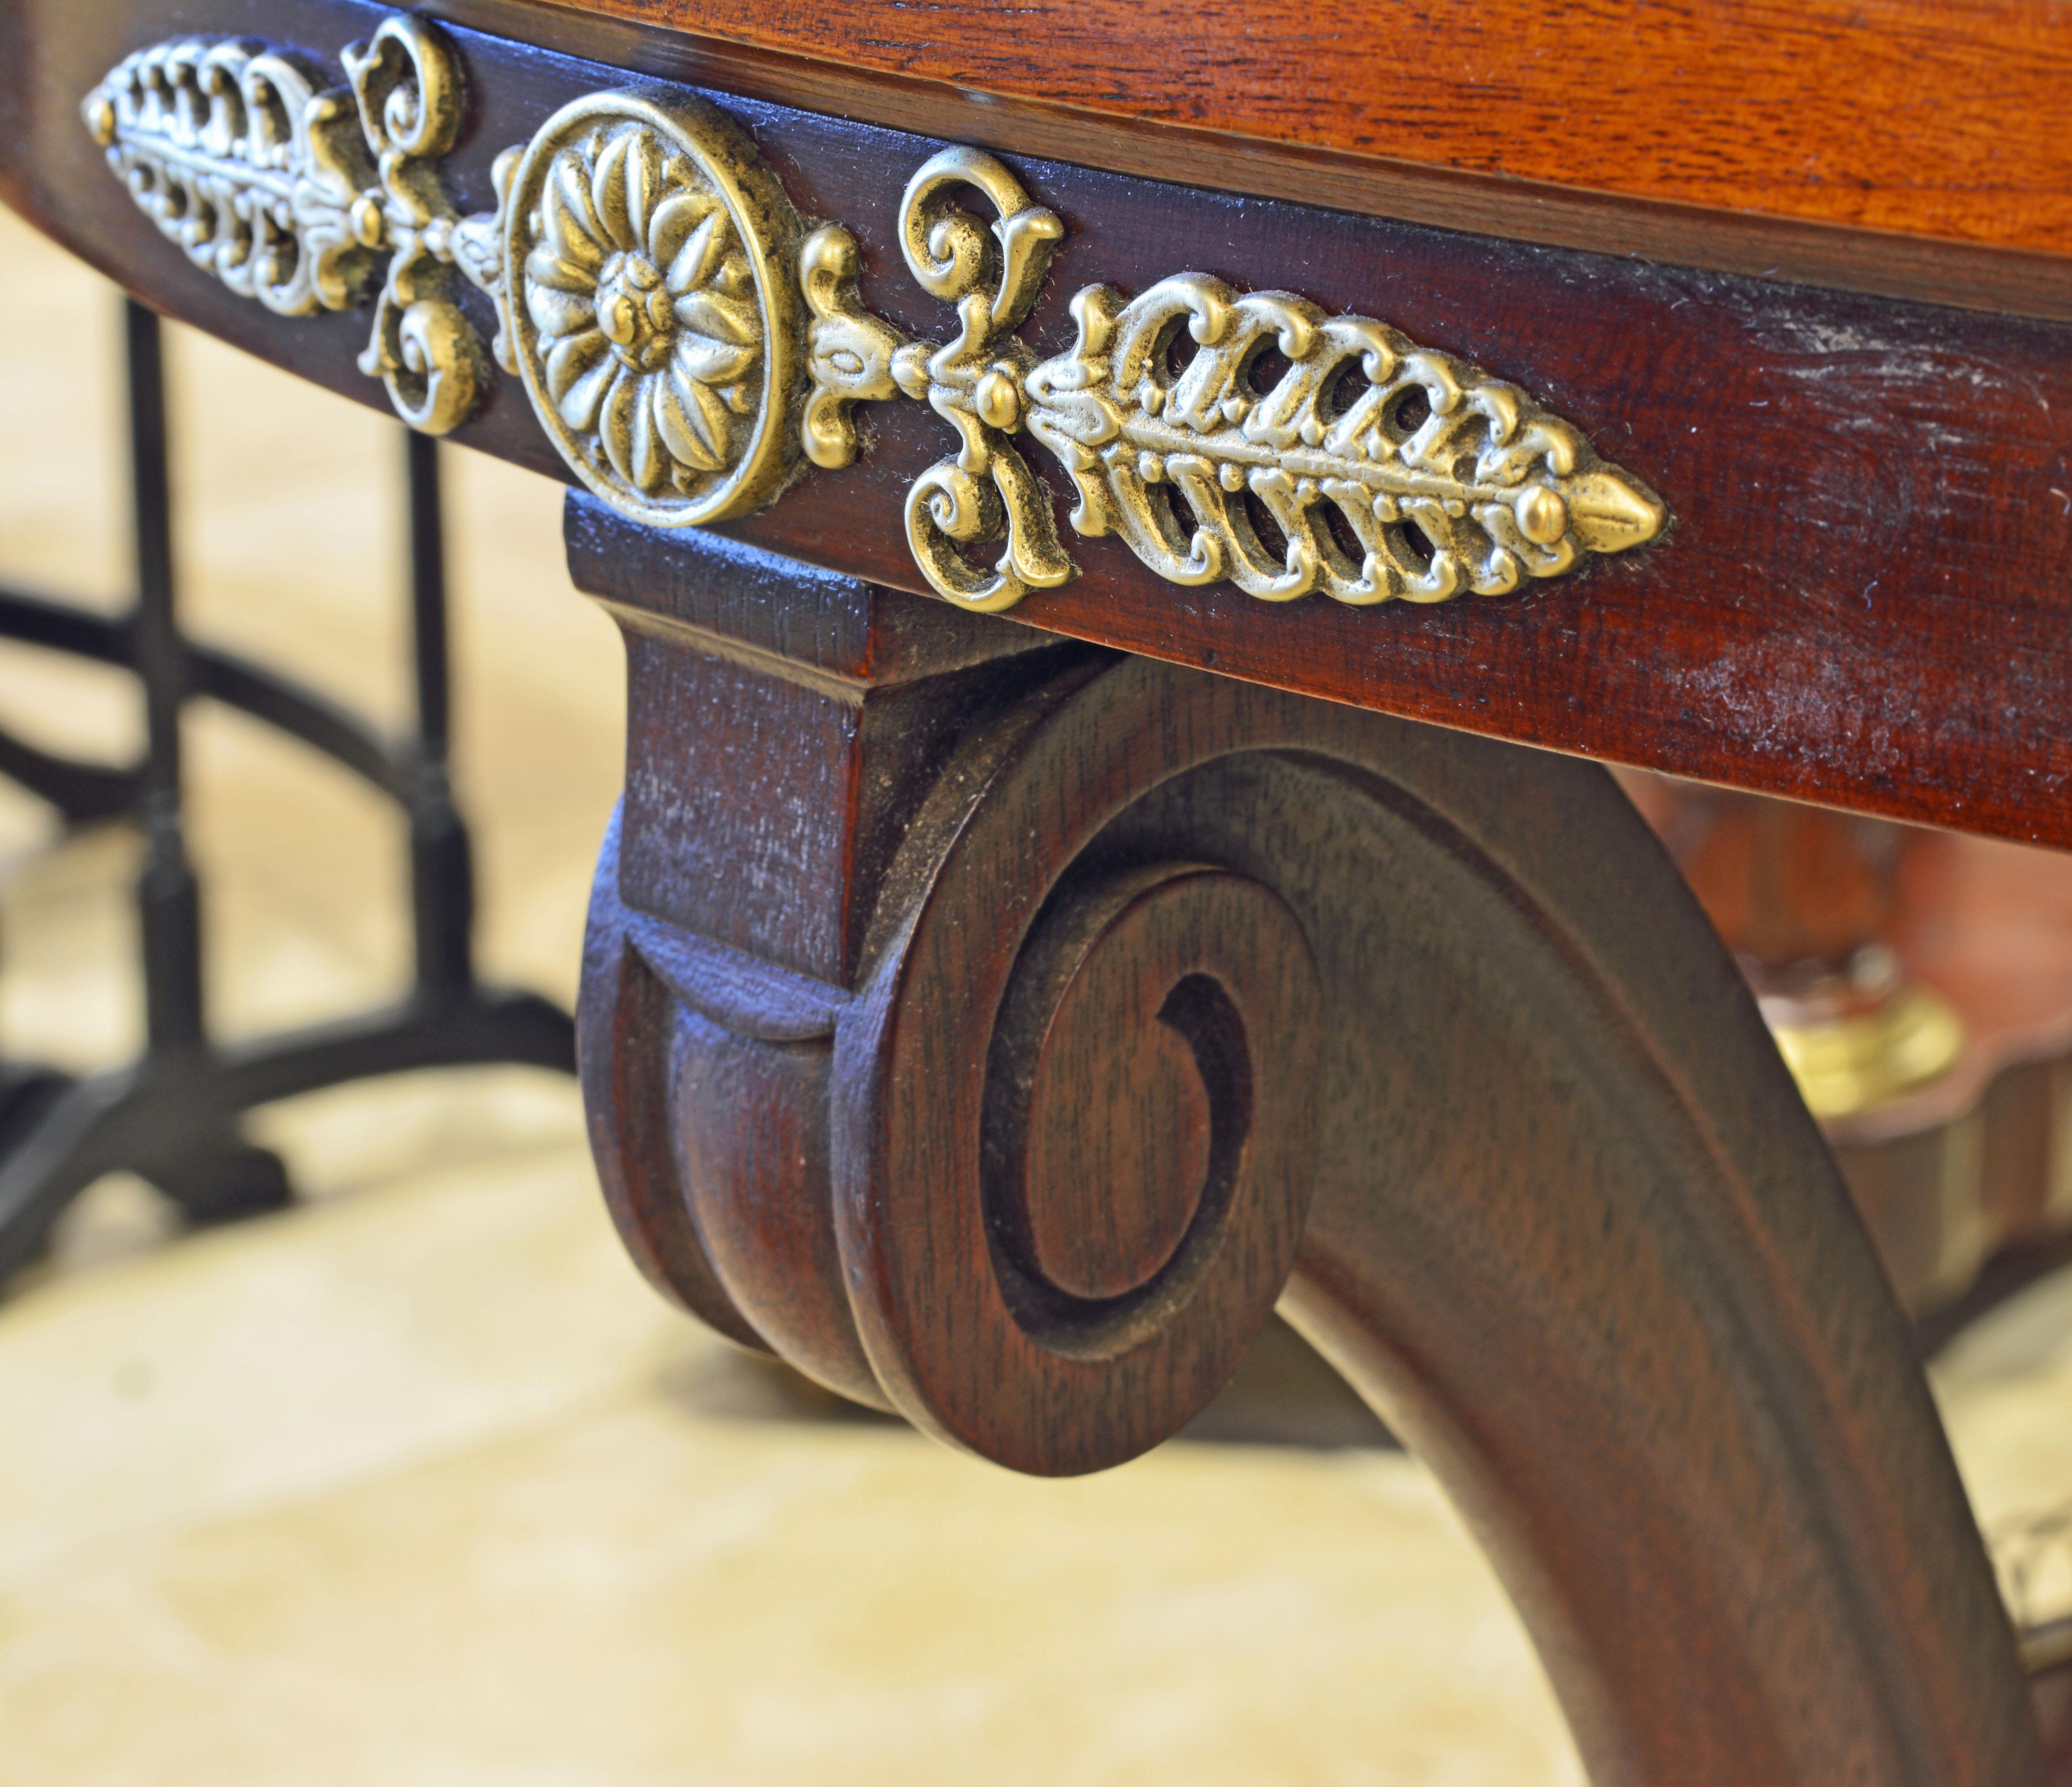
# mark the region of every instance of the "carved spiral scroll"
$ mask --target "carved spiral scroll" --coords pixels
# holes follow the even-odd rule
[[[959,745],[908,830],[855,994],[815,986],[626,914],[601,877],[583,1059],[652,1062],[592,1115],[646,1189],[614,1201],[648,1256],[723,1324],[993,1460],[1045,1473],[1092,1469],[1140,1452],[1184,1420],[1273,1301],[1381,1410],[1466,1510],[1539,1644],[1594,1781],[1822,1787],[1847,1781],[2024,1787],[2041,1778],[2008,1624],[1898,1311],[1733,965],[1617,788],[1594,766],[1151,663],[1078,661]],[[677,1014],[642,1033],[645,998]]]
[[[947,1440],[1021,1469],[1061,1475],[1106,1468],[1156,1445],[1206,1407],[1263,1326],[1292,1266],[1313,1177],[1320,988],[1301,922],[1266,885],[1208,864],[1165,860],[1108,871],[1093,847],[1117,791],[1096,773],[1043,863],[1001,864],[1033,834],[1024,802],[1041,801],[1059,769],[1057,739],[1035,736],[1003,770],[975,828],[949,840],[919,830],[914,847],[931,890],[915,925],[856,1000],[767,967],[744,986],[741,957],[628,912],[619,901],[615,846],[599,865],[582,1007],[585,1082],[609,1200],[639,1263],[665,1292],[735,1339],[773,1349],[843,1395],[899,1411]],[[944,950],[961,991],[948,1022],[935,1011]],[[638,1115],[668,1110],[666,1132]]]
[[[876,1120],[857,1140],[857,1173],[837,1202],[837,1227],[865,1350],[894,1404],[937,1435],[1021,1469],[1061,1474],[1103,1468],[1156,1444],[1204,1407],[1260,1331],[1292,1266],[1314,1177],[1321,992],[1301,922],[1267,885],[1219,866],[1166,857],[1106,867],[1097,840],[1130,799],[1096,753],[1075,778],[1065,730],[1031,741],[944,860],[909,938],[837,1041],[837,1079],[872,1087]],[[1028,852],[1047,795],[1058,825],[1034,861]]]
[[[1255,1136],[1301,1136],[1303,1081],[1286,1070],[1290,1048],[1301,1064],[1318,988],[1307,943],[1289,909],[1260,885],[1212,868],[1160,863],[1067,881],[1022,950],[992,1037],[980,1165],[994,1274],[1019,1326],[1067,1356],[1104,1357],[1156,1329],[1167,1309],[1191,1297],[1219,1255],[1227,1223],[1250,1230],[1260,1213],[1233,1204],[1263,1195]]]

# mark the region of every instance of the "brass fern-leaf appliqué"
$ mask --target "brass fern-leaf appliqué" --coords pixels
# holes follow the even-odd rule
[[[1059,461],[1077,490],[1070,522],[1082,536],[1116,536],[1160,578],[1185,586],[1228,581],[1256,598],[1287,602],[1318,591],[1348,605],[1503,594],[1656,537],[1669,520],[1661,501],[1517,388],[1367,317],[1335,315],[1285,292],[1244,293],[1199,272],[1167,277],[1132,300],[1102,285],[1082,288],[1071,300],[1075,345],[1040,364],[1009,333],[1026,316],[1060,226],[992,156],[958,149],[935,158],[910,182],[900,223],[909,269],[936,295],[956,298],[966,333],[951,349],[910,339],[860,305],[854,241],[834,225],[816,232],[802,256],[812,383],[802,429],[808,454],[829,470],[850,464],[858,448],[851,411],[858,402],[924,396],[964,437],[964,452],[918,479],[908,501],[909,543],[931,588],[960,605],[997,610],[1078,573],[1057,542],[1048,495],[1009,442],[1026,429]],[[958,184],[983,191],[999,217],[988,233],[951,198]],[[953,243],[963,281],[952,290],[935,264]],[[961,556],[973,545],[1000,557],[989,572]]]
[[[1071,350],[1036,366],[1027,377],[1027,426],[1065,468],[1079,494],[1071,523],[1083,536],[1117,534],[1160,577],[1187,586],[1228,580],[1253,597],[1281,602],[1319,590],[1346,604],[1444,601],[1463,591],[1494,596],[1571,569],[1589,553],[1615,553],[1659,534],[1667,512],[1652,493],[1598,459],[1581,435],[1511,386],[1367,318],[1335,316],[1286,293],[1240,294],[1218,279],[1190,273],[1166,279],[1128,302],[1108,287],[1087,287],[1071,301],[1079,337]]]

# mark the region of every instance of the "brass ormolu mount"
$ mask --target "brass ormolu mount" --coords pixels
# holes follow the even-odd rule
[[[358,307],[374,294],[376,315],[360,369],[384,380],[397,412],[412,426],[436,435],[450,431],[472,412],[490,375],[480,342],[452,298],[455,270],[495,296],[502,270],[493,216],[462,217],[441,183],[435,164],[455,143],[463,110],[461,68],[442,34],[421,20],[396,14],[342,55],[351,88],[319,90],[305,58],[248,41],[191,39],[162,43],[126,57],[81,103],[84,121],[138,203],[197,265],[284,317]]]
[[[909,339],[859,305],[854,240],[837,224],[817,229],[801,250],[812,382],[802,423],[806,452],[824,468],[846,466],[857,452],[852,405],[901,395],[927,401],[962,436],[959,454],[924,472],[910,491],[906,522],[915,559],[939,593],[970,608],[998,610],[1076,574],[1058,542],[1050,494],[1009,440],[1024,428],[1057,458],[1078,490],[1071,524],[1083,536],[1117,534],[1161,578],[1184,585],[1228,581],[1260,599],[1285,601],[1318,590],[1348,605],[1501,594],[1655,536],[1667,517],[1661,503],[1517,389],[1367,318],[1334,317],[1287,293],[1240,294],[1209,275],[1182,273],[1128,301],[1107,286],[1084,287],[1071,301],[1078,338],[1071,351],[1040,363],[1013,332],[1031,306],[1063,227],[992,155],[956,147],[931,158],[908,183],[899,238],[908,269],[927,291],[956,305],[961,332],[949,346]],[[976,187],[999,213],[989,232],[951,201],[957,187]],[[1004,535],[1006,548],[989,576],[956,548]],[[1285,363],[1269,380],[1256,376],[1270,351]]]
[[[84,101],[86,121],[139,203],[201,267],[286,316],[364,302],[387,255],[364,371],[382,378],[405,421],[436,434],[465,421],[487,384],[490,359],[454,298],[456,273],[487,293],[499,318],[495,359],[520,376],[537,417],[574,473],[607,503],[649,525],[696,524],[747,513],[780,497],[801,454],[828,472],[857,454],[856,403],[923,399],[957,431],[958,449],[914,480],[904,520],[916,564],[939,594],[968,609],[997,611],[1078,574],[1059,540],[1052,492],[1013,442],[1025,430],[1047,449],[1077,490],[1070,524],[1082,536],[1116,535],[1161,579],[1186,586],[1226,581],[1269,602],[1320,592],[1348,605],[1503,594],[1656,537],[1668,518],[1662,502],[1518,388],[1368,318],[1332,315],[1288,293],[1244,293],[1199,272],[1163,279],[1134,298],[1092,285],[1072,298],[1073,347],[1043,361],[1018,336],[1066,229],[994,156],[959,146],[931,157],[906,187],[898,230],[906,266],[926,290],[955,306],[960,331],[948,344],[911,339],[861,306],[855,239],[837,223],[808,231],[745,132],[702,100],[655,87],[584,96],[496,160],[495,212],[460,216],[438,175],[462,117],[462,68],[448,39],[430,23],[397,14],[343,55],[351,91],[320,91],[302,59],[254,43],[185,39],[130,55]],[[984,224],[956,203],[974,188],[997,215]]]

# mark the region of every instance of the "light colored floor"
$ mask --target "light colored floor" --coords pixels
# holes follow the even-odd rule
[[[796,1393],[672,1316],[637,1282],[603,1221],[568,1084],[516,1071],[421,1077],[279,1107],[255,1127],[291,1160],[305,1206],[236,1230],[176,1239],[142,1187],[109,1181],[68,1222],[57,1258],[0,1306],[0,1784],[428,1787],[763,1787],[763,1784],[1554,1783],[1576,1780],[1575,1764],[1521,1633],[1474,1550],[1416,1463],[1392,1454],[1177,1444],[1123,1471],[1065,1485],[1016,1480],[882,1423],[801,1418]],[[569,997],[590,857],[617,782],[619,659],[610,626],[569,590],[560,566],[556,491],[522,474],[453,453],[463,791],[479,831],[485,959],[494,972]],[[394,425],[176,334],[187,611],[197,631],[244,644],[391,718],[402,711]],[[399,840],[389,815],[341,774],[237,719],[202,709],[192,721],[195,849],[206,877],[217,1023],[228,1034],[301,1021],[379,998],[402,973]],[[113,603],[124,585],[110,294],[0,212],[0,577]],[[125,926],[134,841],[119,829],[60,840],[35,805],[0,784],[0,1046],[78,1067],[119,1058],[139,1027]],[[1966,1343],[1942,1386],[1963,1464],[1989,1523],[2060,1500],[2072,1485],[2072,1284],[2033,1294]],[[130,705],[110,679],[18,651],[0,655],[0,712],[47,739],[113,750],[134,732]]]

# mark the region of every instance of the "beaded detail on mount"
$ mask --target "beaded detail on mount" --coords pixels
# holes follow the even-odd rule
[[[479,339],[454,299],[454,280],[463,276],[497,298],[502,261],[493,249],[494,216],[462,217],[443,188],[435,163],[453,147],[464,111],[461,68],[444,35],[426,23],[397,14],[342,55],[350,86],[323,89],[303,57],[247,41],[184,39],[127,56],[81,103],[85,123],[138,205],[194,261],[235,292],[287,317],[356,308],[373,298],[376,312],[360,369],[383,380],[398,414],[430,434],[446,433],[474,411],[490,375]]]
[[[1369,318],[1328,314],[1287,293],[1248,294],[1198,273],[1175,275],[1129,301],[1105,286],[1083,288],[1071,302],[1078,339],[1071,351],[1039,363],[1011,333],[1026,316],[1063,228],[991,155],[953,149],[926,163],[906,192],[900,234],[909,269],[928,290],[956,304],[963,331],[949,347],[910,339],[862,308],[855,292],[856,247],[846,230],[826,225],[806,242],[802,264],[812,381],[801,423],[804,450],[823,467],[847,466],[857,453],[853,404],[902,396],[928,401],[961,434],[960,452],[923,474],[909,492],[906,530],[918,564],[939,594],[968,607],[997,610],[1077,574],[1057,539],[1050,492],[1008,440],[1024,428],[1056,458],[1078,491],[1070,523],[1083,536],[1116,535],[1160,577],[1184,586],[1225,581],[1271,602],[1320,592],[1348,605],[1503,594],[1655,537],[1668,518],[1659,500],[1519,389]],[[999,214],[989,232],[944,198],[959,184],[984,192]],[[964,557],[960,547],[1004,539],[1004,551],[989,571]]]
[[[495,161],[495,210],[462,216],[439,175],[466,113],[460,61],[438,27],[398,14],[341,54],[348,85],[326,89],[299,55],[242,40],[179,39],[127,56],[83,101],[85,121],[141,208],[204,270],[285,317],[375,305],[362,366],[413,427],[443,434],[469,418],[489,385],[491,357],[457,300],[469,283],[487,294],[497,320],[493,359],[520,378],[537,419],[578,479],[619,511],[650,525],[698,524],[749,513],[781,495],[802,455],[830,472],[854,462],[859,402],[925,401],[956,433],[956,450],[912,480],[903,511],[910,549],[931,587],[963,607],[997,612],[1079,574],[1059,536],[1054,494],[1016,442],[1025,432],[1050,453],[1076,492],[1068,521],[1081,536],[1115,536],[1160,577],[1181,586],[1226,582],[1268,602],[1319,593],[1347,605],[1505,594],[1659,536],[1669,516],[1659,499],[1524,392],[1375,320],[1183,272],[1132,298],[1099,285],[1076,293],[1073,347],[1043,361],[1019,338],[1066,228],[995,156],[960,146],[933,155],[907,183],[898,225],[906,268],[957,320],[947,343],[910,337],[862,306],[856,240],[838,223],[808,230],[745,131],[705,100],[658,86],[584,96]],[[957,202],[972,190],[995,214],[983,223]]]

